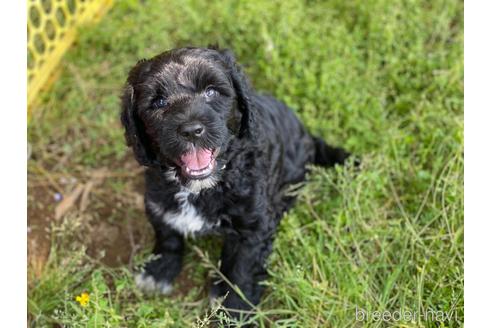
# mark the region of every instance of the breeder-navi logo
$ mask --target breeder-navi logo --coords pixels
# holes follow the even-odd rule
[[[427,309],[423,312],[406,310],[401,309],[393,311],[386,310],[380,311],[367,311],[356,306],[355,311],[355,317],[356,321],[391,322],[389,321],[397,322],[401,321],[408,322],[416,322],[420,320],[423,321],[429,321],[444,322],[457,321],[459,320],[457,311],[453,310],[449,311],[444,311],[431,309]]]

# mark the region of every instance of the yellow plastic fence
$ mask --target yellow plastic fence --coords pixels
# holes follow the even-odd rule
[[[87,23],[96,22],[105,14],[112,4],[114,0],[28,0],[27,6],[28,12],[28,22],[27,27],[28,33],[27,46],[28,56],[27,60],[28,66],[28,108],[30,111],[36,96],[42,87],[46,86],[50,81],[50,77],[65,52],[74,40],[76,35],[76,30],[82,25]]]

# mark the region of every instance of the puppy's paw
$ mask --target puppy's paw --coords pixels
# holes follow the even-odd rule
[[[146,272],[142,272],[135,275],[135,283],[137,287],[145,293],[150,294],[154,294],[169,295],[172,291],[172,284],[164,280],[156,280],[153,276],[146,273]]]
[[[217,302],[221,302],[224,297],[227,293],[227,288],[226,290],[225,282],[221,281],[213,281],[209,287],[209,300],[210,304],[216,304]]]

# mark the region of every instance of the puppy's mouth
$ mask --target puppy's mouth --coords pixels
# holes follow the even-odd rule
[[[206,178],[211,175],[214,170],[216,166],[216,162],[215,158],[217,153],[218,153],[218,149],[212,149],[200,148],[192,147],[190,151],[184,154],[180,157],[179,164],[181,168],[181,174],[186,177],[190,179],[202,179]]]

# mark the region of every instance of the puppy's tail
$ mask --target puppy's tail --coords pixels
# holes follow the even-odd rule
[[[314,164],[325,167],[331,167],[337,164],[343,165],[347,159],[351,154],[346,151],[342,148],[336,147],[331,146],[325,143],[325,141],[318,137],[312,136],[315,148],[315,153]]]

